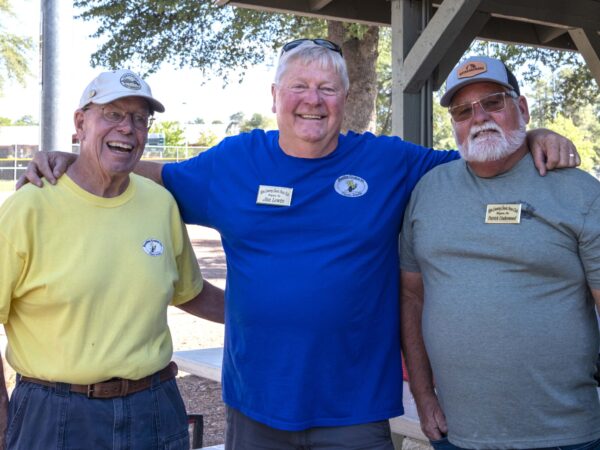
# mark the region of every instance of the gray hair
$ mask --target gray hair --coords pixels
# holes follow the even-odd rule
[[[318,45],[311,41],[306,41],[294,48],[281,54],[276,71],[274,84],[278,85],[281,79],[291,63],[299,61],[306,65],[310,64],[314,64],[323,69],[327,69],[332,68],[341,78],[343,89],[347,93],[349,89],[349,80],[346,63],[340,54],[325,47]]]

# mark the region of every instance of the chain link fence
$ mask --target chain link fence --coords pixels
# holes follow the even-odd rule
[[[0,192],[10,192],[14,191],[16,181],[25,171],[32,157],[37,150],[37,146],[17,145],[0,147]],[[160,162],[176,162],[190,158],[206,150],[209,147],[185,146],[146,146],[142,159]],[[79,145],[73,145],[72,151],[79,154]]]

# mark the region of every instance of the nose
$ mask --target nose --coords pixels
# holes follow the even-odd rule
[[[321,102],[321,94],[318,88],[314,87],[316,88],[310,88],[306,89],[304,100],[306,103],[313,104],[320,104]]]
[[[121,130],[126,133],[130,132],[134,129],[133,120],[133,114],[131,113],[125,113],[124,117],[118,125],[118,129]]]
[[[489,113],[485,111],[479,102],[475,102],[472,104],[473,110],[473,120],[476,122],[483,122],[488,120],[489,118]]]

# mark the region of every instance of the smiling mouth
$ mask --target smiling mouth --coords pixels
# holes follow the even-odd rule
[[[480,137],[485,137],[486,135],[497,134],[498,132],[497,130],[491,129],[484,129],[486,130],[481,130],[472,135],[472,139],[476,139]]]
[[[299,115],[302,119],[311,120],[320,120],[324,118],[325,118],[325,116],[310,114],[299,114]]]
[[[134,148],[132,145],[119,142],[108,142],[107,145],[111,150],[121,152],[130,153],[133,149]]]

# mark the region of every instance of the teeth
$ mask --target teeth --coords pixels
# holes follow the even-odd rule
[[[119,148],[127,151],[131,151],[133,148],[133,146],[131,145],[119,142],[108,142],[108,145],[113,148]]]
[[[475,133],[474,137],[476,138],[483,134],[490,133],[496,133],[496,130],[491,129],[487,129],[485,130],[481,130],[476,133]]]
[[[324,116],[317,115],[313,115],[308,114],[300,116],[304,119],[320,119]]]

